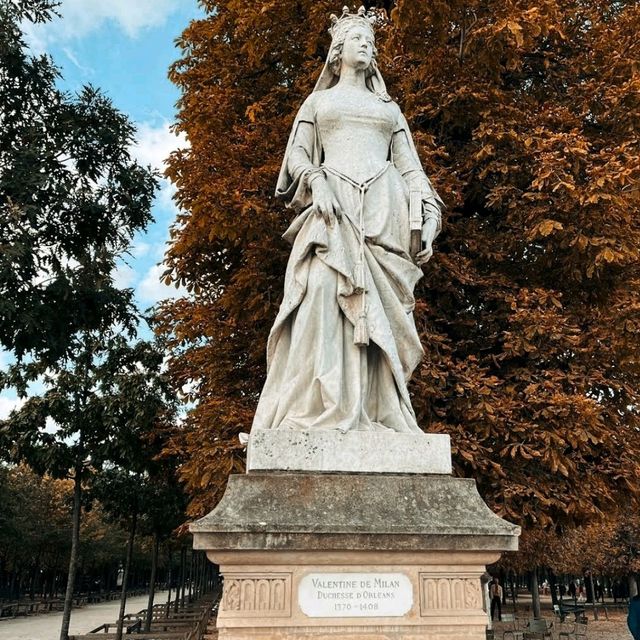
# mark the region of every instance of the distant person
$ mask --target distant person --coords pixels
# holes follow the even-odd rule
[[[605,602],[604,601],[604,587],[598,580],[595,585],[595,596],[597,601]]]
[[[611,589],[614,603],[618,603],[617,602],[620,596],[620,588],[619,581],[617,580],[613,582]]]
[[[627,622],[630,631],[634,639],[635,640],[640,640],[640,595],[637,595],[630,599]]]
[[[572,599],[576,600],[576,588],[575,581],[572,580],[569,584],[568,591],[569,595]]]
[[[501,608],[502,604],[503,590],[499,583],[498,577],[495,577],[490,585],[489,590],[491,601],[490,610],[491,620],[493,621],[495,617],[496,608],[497,609],[498,617],[498,621],[501,621]]]

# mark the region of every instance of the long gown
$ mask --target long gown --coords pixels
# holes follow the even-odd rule
[[[409,188],[419,190],[426,216],[440,220],[441,201],[423,172],[404,117],[395,103],[379,99],[372,93],[367,100],[340,100],[334,89],[312,92],[297,115],[286,152],[277,191],[299,214],[283,236],[293,245],[285,277],[284,298],[269,337],[267,352],[267,377],[256,412],[252,429],[392,430],[398,432],[420,432],[406,386],[423,353],[413,319],[414,287],[422,273],[409,256]],[[313,211],[309,177],[321,167],[328,183],[343,212],[342,221],[328,225]],[[360,256],[364,257],[364,300],[370,344],[365,347],[354,344],[354,327],[363,310],[363,295],[355,272]]]

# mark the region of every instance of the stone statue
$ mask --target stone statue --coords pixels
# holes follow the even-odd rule
[[[376,61],[373,17],[362,8],[354,15],[346,7],[341,17],[332,16],[332,41],[327,61],[314,90],[296,115],[275,193],[299,213],[284,236],[293,246],[286,272],[283,302],[270,334],[267,350],[268,374],[253,423],[253,429],[420,432],[406,386],[423,353],[413,319],[414,287],[432,253],[432,244],[441,227],[442,202],[423,171],[405,118],[388,94]]]

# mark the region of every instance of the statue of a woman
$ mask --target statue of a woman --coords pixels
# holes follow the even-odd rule
[[[293,125],[276,191],[299,214],[284,236],[293,246],[287,269],[283,302],[270,334],[267,351],[268,373],[252,429],[392,430],[398,432],[420,432],[406,386],[423,353],[413,318],[414,286],[422,274],[420,267],[432,256],[432,243],[440,229],[442,203],[421,167],[405,118],[388,94],[377,66],[373,24],[363,7],[354,15],[346,7],[340,19],[333,15],[332,40],[328,58],[313,93],[304,102]],[[411,255],[411,228],[421,236],[423,246]]]

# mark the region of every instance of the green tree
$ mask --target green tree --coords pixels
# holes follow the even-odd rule
[[[102,471],[94,481],[92,493],[113,521],[128,531],[121,595],[120,612],[116,634],[120,638],[123,632],[123,619],[126,602],[126,597],[136,536],[151,536],[151,574],[149,584],[149,599],[145,627],[148,632],[151,623],[156,584],[159,549],[161,541],[168,539],[171,535],[184,521],[185,499],[172,471],[166,464],[160,465],[141,453],[133,459],[124,467],[111,467]]]
[[[19,25],[23,19],[42,23],[52,18],[55,3],[51,0],[17,0],[0,4],[0,345],[11,352],[17,361],[0,380],[0,386],[13,385],[24,397],[32,380],[41,376],[46,392],[32,398],[0,426],[4,452],[14,461],[27,461],[35,471],[73,479],[73,532],[61,640],[67,639],[77,561],[82,491],[97,465],[126,451],[128,436],[121,429],[137,432],[158,406],[149,398],[157,389],[141,380],[147,372],[159,369],[161,356],[142,345],[129,347],[124,336],[132,337],[140,319],[132,301],[132,290],[117,290],[111,277],[118,260],[128,249],[134,233],[145,228],[151,218],[150,210],[158,177],[132,160],[129,150],[134,140],[134,126],[98,90],[87,86],[74,98],[56,88],[57,70],[50,58],[30,56]]]
[[[157,467],[150,475],[146,483],[147,488],[141,521],[141,532],[152,537],[152,562],[149,586],[149,594],[145,624],[145,631],[150,631],[151,626],[157,581],[158,561],[159,551],[161,543],[168,541],[174,532],[184,523],[186,515],[187,498],[176,478],[174,466],[165,462],[161,467]]]
[[[166,428],[161,421],[172,418],[171,398],[161,372],[162,354],[150,343],[142,342],[130,345],[116,326],[110,333],[86,334],[79,337],[71,361],[48,365],[42,379],[45,389],[41,396],[30,396],[21,409],[13,412],[0,426],[0,438],[7,443],[7,454],[13,461],[26,461],[39,473],[61,478],[70,478],[73,482],[73,532],[61,640],[66,640],[76,574],[80,528],[82,494],[95,479],[97,472],[105,465],[127,464],[135,474],[147,462],[154,451],[144,449],[145,439],[155,426]],[[19,381],[23,367],[15,365],[12,372]]]
[[[55,86],[59,73],[49,56],[31,57],[21,31],[21,21],[45,22],[51,19],[56,2],[49,0],[5,0],[0,3],[0,345],[19,359],[30,356],[47,362],[68,354],[74,335],[80,331],[99,331],[117,322],[128,328],[134,319],[131,312],[132,291],[116,291],[111,277],[118,257],[126,251],[133,235],[151,221],[150,209],[157,182],[155,175],[132,160],[129,150],[134,138],[134,127],[125,115],[116,110],[110,100],[93,87],[84,87],[76,97],[65,94]]]
[[[116,631],[116,640],[121,640],[123,633],[123,626],[126,603],[126,596],[133,555],[135,538],[137,530],[141,507],[145,500],[144,494],[147,488],[145,482],[146,478],[138,471],[132,471],[118,467],[113,467],[102,471],[102,472],[94,483],[93,492],[98,498],[111,518],[128,531],[126,551],[121,589],[120,608]]]
[[[640,181],[640,77],[638,73],[640,8],[636,2],[459,0],[431,2],[401,0],[375,3],[390,19],[378,29],[379,60],[390,92],[408,116],[425,169],[449,207],[444,229],[417,293],[416,321],[427,354],[412,383],[413,403],[424,430],[450,433],[456,474],[477,478],[482,495],[498,514],[532,528],[587,520],[640,496],[638,333],[640,329],[640,224],[638,192]],[[244,3],[224,0],[203,2],[207,16],[190,24],[178,42],[183,52],[169,75],[182,92],[176,128],[190,139],[191,147],[172,154],[169,170],[181,209],[167,258],[167,278],[186,286],[191,295],[165,304],[158,316],[161,330],[172,340],[171,372],[178,388],[188,386],[194,407],[167,447],[183,458],[182,477],[192,495],[191,514],[204,514],[222,494],[228,473],[243,469],[244,453],[236,435],[248,430],[264,377],[266,337],[279,305],[288,247],[279,239],[290,220],[272,194],[293,116],[315,83],[328,49],[327,20],[336,3],[306,0],[296,3]]]

